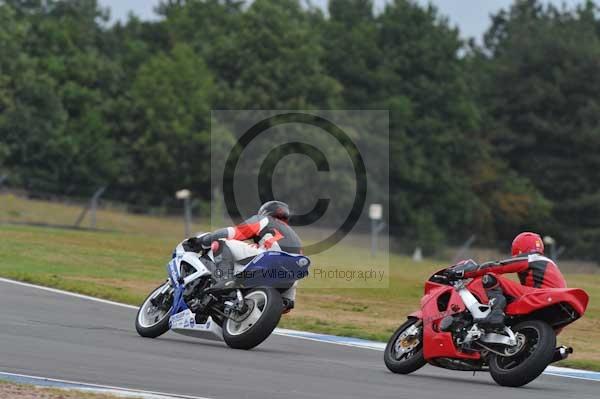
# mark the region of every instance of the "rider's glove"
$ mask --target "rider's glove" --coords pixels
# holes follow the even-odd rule
[[[451,280],[457,280],[465,278],[465,274],[478,270],[480,267],[476,262],[471,259],[467,259],[459,262],[450,268],[448,268],[446,272],[446,276]]]
[[[200,244],[201,245],[203,249],[207,249],[211,248],[211,245],[214,240],[215,242],[215,240],[212,234],[206,234],[199,238]]]
[[[460,269],[452,268],[450,268],[446,270],[446,276],[451,280],[458,280],[464,278],[464,270]]]
[[[183,245],[186,251],[199,252],[203,249],[207,249],[210,248],[213,241],[211,234],[206,234],[200,237],[191,237],[186,240]]]
[[[186,251],[195,252],[200,252],[202,248],[200,239],[196,237],[191,237],[184,241],[183,246]]]

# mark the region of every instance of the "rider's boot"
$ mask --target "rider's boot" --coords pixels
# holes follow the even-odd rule
[[[506,306],[507,302],[498,281],[494,275],[490,274],[483,275],[482,281],[488,297],[491,310],[487,317],[478,321],[478,324],[485,329],[496,330],[503,330],[505,326],[504,320],[505,318],[504,310]]]
[[[284,308],[282,312],[284,314],[288,313],[294,308],[295,304],[296,289],[297,285],[297,280],[290,288],[282,293],[282,297]]]

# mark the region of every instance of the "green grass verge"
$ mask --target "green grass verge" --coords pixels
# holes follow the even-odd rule
[[[569,359],[553,364],[556,366],[572,368],[587,370],[594,371],[600,371],[600,361],[592,360]]]

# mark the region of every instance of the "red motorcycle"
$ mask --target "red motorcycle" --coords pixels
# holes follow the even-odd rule
[[[502,287],[507,300],[505,327],[503,331],[486,331],[478,326],[477,321],[486,317],[491,310],[480,278],[462,279],[456,277],[457,273],[448,273],[444,270],[433,275],[426,282],[420,310],[409,315],[407,321],[399,327],[390,339],[385,349],[384,360],[388,369],[395,373],[406,374],[416,371],[427,363],[447,369],[469,371],[488,371],[499,385],[515,387],[523,386],[538,377],[550,363],[564,359],[574,350],[564,346],[556,347],[556,337],[564,327],[583,316],[588,303],[588,295],[582,289],[540,289],[527,287],[498,275],[496,276]]]

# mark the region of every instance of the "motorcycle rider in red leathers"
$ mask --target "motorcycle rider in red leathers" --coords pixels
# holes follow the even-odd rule
[[[491,305],[491,312],[485,319],[479,320],[478,324],[485,328],[496,329],[504,329],[504,310],[507,304],[506,298],[496,277],[496,274],[517,273],[522,285],[535,288],[566,288],[566,281],[555,263],[550,259],[544,256],[544,247],[542,239],[537,233],[523,232],[516,236],[512,244],[512,258],[500,261],[490,262],[479,265],[471,260],[462,261],[457,264],[461,268],[453,270],[454,266],[448,269],[449,274],[459,278],[471,278],[483,276],[482,282]]]
[[[236,265],[245,265],[260,253],[269,250],[282,251],[297,255],[302,253],[302,242],[296,233],[289,225],[290,210],[286,203],[279,201],[268,201],[261,206],[256,215],[236,226],[219,229],[211,233],[187,239],[183,244],[186,249],[198,252],[203,248],[212,248],[216,265],[215,276],[219,278],[229,278],[233,277]],[[294,306],[297,282],[281,294],[285,308],[284,313],[289,312]],[[246,243],[245,240],[253,240],[253,244]]]

